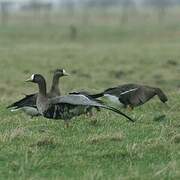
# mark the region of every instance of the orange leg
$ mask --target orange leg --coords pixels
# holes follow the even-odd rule
[[[130,105],[127,105],[127,107],[128,111],[132,111],[133,109],[134,108]]]

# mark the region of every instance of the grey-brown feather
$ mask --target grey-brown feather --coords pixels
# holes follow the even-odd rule
[[[104,92],[97,94],[92,95],[92,97],[97,98],[101,97],[105,95],[111,95],[118,98],[120,102],[126,106],[130,105],[132,107],[139,106],[145,103],[155,96],[156,94],[162,102],[165,103],[168,99],[167,97],[161,89],[153,87],[136,84],[125,84],[112,88],[106,89]]]
[[[18,101],[15,102],[8,106],[6,107],[8,108],[12,108],[12,111],[18,110],[22,110],[24,112],[28,115],[32,116],[38,116],[41,114],[38,111],[36,104],[38,93],[33,94],[27,95],[26,96]],[[49,98],[55,97],[60,95],[59,82],[59,78],[64,75],[63,74],[63,72],[60,76],[59,73],[60,72],[64,70],[58,69],[54,71],[54,73],[51,88],[50,92],[47,94]]]
[[[42,112],[43,116],[47,117],[48,118],[53,118],[55,113],[56,115],[57,116],[53,119],[71,119],[72,117],[81,115],[86,113],[88,108],[91,107],[97,107],[107,109],[115,112],[122,115],[131,121],[133,121],[130,117],[118,110],[112,107],[105,105],[99,103],[95,101],[90,99],[87,97],[83,95],[68,95],[66,96],[61,96],[49,99],[47,101],[48,106],[44,104],[45,105],[39,105],[38,109],[39,108],[42,108],[41,106],[43,106],[43,108]]]

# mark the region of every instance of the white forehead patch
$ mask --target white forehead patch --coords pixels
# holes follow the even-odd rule
[[[63,74],[66,73],[66,72],[63,68]]]
[[[33,80],[34,80],[34,75],[33,73],[30,79]]]

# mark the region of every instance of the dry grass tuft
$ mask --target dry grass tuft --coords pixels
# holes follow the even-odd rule
[[[24,136],[25,132],[25,129],[23,128],[18,128],[20,127],[16,128],[11,130],[9,130],[5,132],[0,134],[0,142],[12,141],[13,140],[20,137]]]
[[[56,145],[58,143],[56,143],[54,138],[52,137],[45,137],[39,140],[35,143],[30,146],[36,146],[40,147],[47,146],[52,146],[52,147]]]
[[[105,134],[99,135],[95,135],[92,137],[90,137],[87,139],[88,143],[96,144],[97,143],[102,143],[106,141],[122,141],[124,137],[123,137],[122,133],[114,133],[110,134],[107,134],[103,135]]]

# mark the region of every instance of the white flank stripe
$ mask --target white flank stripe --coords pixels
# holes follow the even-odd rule
[[[133,91],[135,91],[139,88],[133,88],[135,89],[131,89],[127,91],[121,93],[120,95],[123,95]]]

